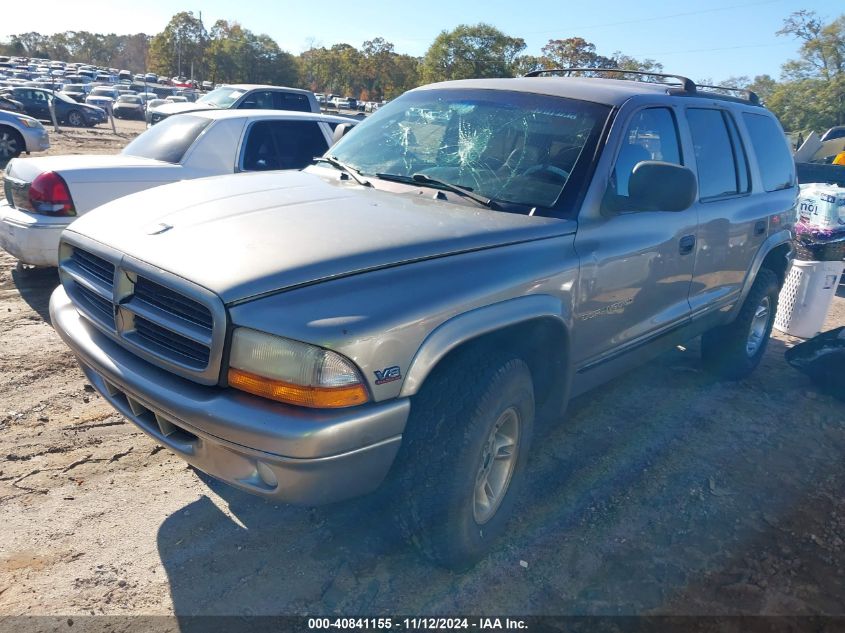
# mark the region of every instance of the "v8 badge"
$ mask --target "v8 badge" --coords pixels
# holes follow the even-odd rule
[[[380,385],[396,381],[401,379],[401,369],[397,366],[392,366],[380,371],[378,369],[374,372],[376,379],[375,384]]]

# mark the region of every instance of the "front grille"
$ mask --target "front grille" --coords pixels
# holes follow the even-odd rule
[[[161,355],[194,367],[201,370],[208,364],[210,351],[208,347],[200,343],[191,340],[142,317],[136,316],[134,320],[135,330],[138,337],[146,342],[147,346],[158,351]]]
[[[114,306],[112,302],[104,298],[80,284],[75,284],[75,298],[82,303],[88,308],[90,314],[101,321],[105,325],[110,328],[114,328],[115,324],[114,315]]]
[[[196,325],[211,330],[213,322],[211,312],[207,307],[172,290],[143,277],[139,276],[135,284],[134,293],[135,298]]]
[[[77,265],[87,273],[103,282],[109,288],[113,285],[114,273],[114,265],[95,255],[81,249],[74,249],[71,258]]]
[[[97,247],[96,252],[63,242],[60,248],[60,273],[65,289],[81,314],[129,350],[150,361],[178,374],[205,384],[215,384],[219,377],[220,358],[225,330],[225,314],[221,303],[209,292],[178,279],[139,264],[127,263],[118,255],[108,258],[108,251]]]

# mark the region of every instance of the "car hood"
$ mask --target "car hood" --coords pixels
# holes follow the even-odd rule
[[[135,194],[105,205],[78,219],[68,229],[208,288],[228,303],[337,277],[440,256],[574,233],[576,222],[504,213],[434,199],[429,189],[424,195],[389,193],[323,179],[301,171],[231,175],[180,182]]]
[[[218,109],[215,107],[205,103],[193,102],[180,102],[176,103],[170,103],[164,104],[155,108],[155,111],[169,115],[187,112],[214,109]]]
[[[30,182],[41,173],[51,171],[57,172],[65,178],[74,182],[107,182],[115,178],[113,168],[132,167],[156,167],[173,168],[178,166],[160,161],[121,154],[115,155],[71,155],[17,159],[10,162],[6,173],[13,178],[26,182]]]

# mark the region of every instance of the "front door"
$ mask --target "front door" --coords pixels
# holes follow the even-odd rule
[[[575,299],[575,320],[572,337],[573,359],[578,373],[586,373],[601,365],[687,324],[690,318],[689,291],[693,270],[698,219],[695,207],[680,212],[631,210],[627,204],[628,180],[635,165],[644,159],[684,164],[675,111],[667,107],[649,107],[635,112],[631,118],[618,153],[601,217],[580,221],[575,243],[581,266],[580,280]]]

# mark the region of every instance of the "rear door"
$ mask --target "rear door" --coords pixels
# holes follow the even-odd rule
[[[745,277],[755,254],[766,237],[768,212],[764,204],[754,204],[749,163],[746,145],[740,134],[736,119],[730,108],[715,106],[689,107],[685,111],[699,186],[699,198],[695,205],[699,219],[699,228],[690,298],[690,303],[693,316],[723,307],[739,297]]]

